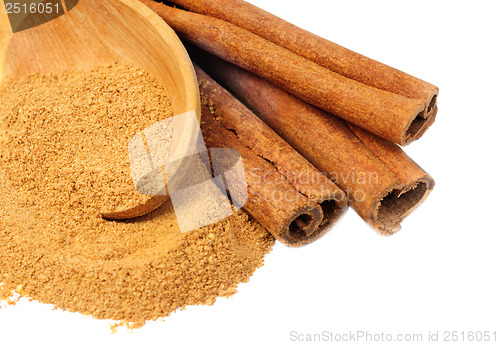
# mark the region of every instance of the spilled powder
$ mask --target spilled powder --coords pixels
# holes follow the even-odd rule
[[[262,263],[264,255],[270,251],[274,241],[269,233],[242,210],[219,222],[184,234],[180,233],[172,205],[168,202],[150,214],[133,220],[117,222],[104,220],[100,215],[101,209],[121,210],[143,202],[149,198],[136,192],[131,178],[128,157],[128,141],[141,130],[172,115],[170,100],[164,89],[146,73],[133,67],[113,65],[86,72],[27,77],[21,80],[8,82],[0,87],[0,272],[0,297],[10,304],[20,295],[67,310],[99,318],[123,321],[134,327],[140,327],[148,320],[155,320],[187,305],[212,304],[218,296],[231,296],[240,282],[245,282]],[[195,209],[211,207],[198,200],[196,205],[184,205]]]

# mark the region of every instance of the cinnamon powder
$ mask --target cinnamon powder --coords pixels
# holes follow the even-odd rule
[[[11,304],[20,295],[66,310],[77,312],[98,318],[125,321],[133,327],[142,326],[146,320],[155,320],[187,305],[212,304],[218,296],[229,296],[235,293],[237,284],[246,281],[263,262],[264,255],[270,251],[274,241],[268,232],[242,210],[218,223],[184,234],[180,232],[172,206],[169,202],[150,214],[133,220],[117,222],[104,220],[99,213],[102,208],[117,210],[133,206],[149,197],[136,192],[130,174],[128,155],[128,141],[141,130],[172,115],[170,100],[164,89],[144,71],[128,66],[111,65],[90,71],[57,75],[33,75],[17,81],[9,81],[0,88],[0,283],[0,296]],[[200,205],[185,205],[198,209],[206,201],[199,200]]]

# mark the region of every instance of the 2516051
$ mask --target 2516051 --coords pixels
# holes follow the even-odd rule
[[[38,3],[33,2],[33,3],[5,3],[6,9],[6,14],[40,14],[47,13],[45,14],[59,13],[63,11],[59,3]]]

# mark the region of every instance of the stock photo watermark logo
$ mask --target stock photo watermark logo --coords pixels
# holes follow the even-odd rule
[[[135,135],[129,142],[129,157],[132,176],[136,190],[141,194],[157,196],[168,195],[172,203],[179,227],[181,232],[188,232],[217,222],[230,216],[245,205],[248,198],[245,172],[241,156],[236,150],[225,148],[206,148],[195,111],[191,111],[183,114],[174,116],[152,125]]]
[[[55,19],[63,15],[74,8],[78,4],[79,0],[3,0],[5,7],[0,10],[4,11],[8,18],[12,32],[14,33],[29,29],[43,24]],[[4,13],[2,13],[2,20],[4,20]]]
[[[345,173],[331,172],[321,172],[321,174],[343,188],[345,195],[332,195],[330,199],[340,201],[345,197],[350,202],[362,202],[366,200],[367,196],[365,190],[367,186],[380,183],[378,173],[374,172],[354,171]],[[273,185],[281,183],[287,183],[291,182],[302,185],[307,185],[316,184],[321,185],[322,181],[317,173],[309,171],[289,171],[285,173],[281,173],[277,176],[268,171],[264,171],[258,168],[248,169],[246,174],[251,177],[253,181],[259,181],[257,183]],[[276,190],[269,196],[275,200],[286,202],[292,202],[298,200],[298,195],[292,190],[282,191]],[[357,186],[359,188],[352,188],[348,186],[347,181],[353,186]],[[326,190],[322,189],[318,192],[322,193]]]

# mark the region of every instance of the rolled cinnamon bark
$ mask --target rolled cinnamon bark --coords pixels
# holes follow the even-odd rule
[[[333,116],[302,101],[274,85],[236,66],[216,58],[203,55],[199,60],[203,67],[245,103],[249,108],[293,147],[346,192],[350,204],[363,219],[381,233],[389,236],[400,229],[400,223],[419,205],[425,200],[434,185],[433,179],[405,154],[396,144],[389,142]]]
[[[426,103],[426,110],[422,117],[426,118],[432,114],[435,106],[439,90],[436,86],[391,67],[352,51],[328,40],[313,34],[290,23],[243,0],[169,0],[172,2],[188,10],[222,19],[247,30],[296,53],[324,67],[349,78],[371,86],[398,94],[421,100]]]
[[[374,217],[382,218],[384,222],[389,222],[397,225],[417,208],[427,197],[433,188],[435,183],[433,179],[408,156],[404,152],[400,147],[394,144],[372,134],[354,125],[347,123],[351,130],[366,147],[377,156],[377,157],[403,184],[404,188],[400,190],[395,190],[381,201],[377,213]],[[432,111],[437,113],[437,107]]]
[[[340,217],[347,207],[346,196],[342,190],[322,174],[311,164],[243,105],[199,68],[195,67],[199,82],[202,101],[202,130],[206,145],[213,148],[232,148],[240,153],[246,173],[248,202],[243,206],[251,215],[272,233],[274,237],[286,245],[296,247],[310,243],[325,234]]]
[[[424,102],[365,85],[336,73],[244,29],[219,19],[174,8],[148,0],[141,0],[157,13],[183,38],[197,46],[250,71],[285,89],[289,92],[310,103],[389,140],[404,145],[412,141],[425,123],[417,120],[426,113]]]

